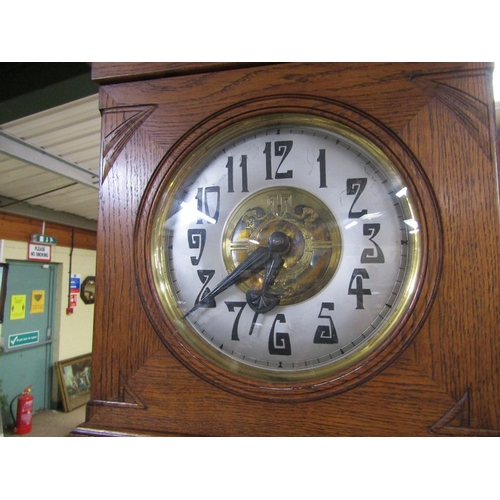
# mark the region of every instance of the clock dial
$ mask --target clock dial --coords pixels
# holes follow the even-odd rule
[[[245,378],[283,384],[307,381],[331,376],[358,364],[383,346],[395,333],[411,304],[421,263],[419,221],[410,192],[403,178],[378,147],[341,124],[307,115],[283,114],[244,121],[229,127],[202,144],[177,166],[157,204],[151,248],[155,289],[164,309],[187,346],[219,367]]]

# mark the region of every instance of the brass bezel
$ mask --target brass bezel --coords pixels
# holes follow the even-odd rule
[[[166,252],[163,228],[169,210],[175,199],[175,194],[184,181],[218,149],[230,141],[264,128],[288,125],[315,128],[339,135],[369,156],[381,167],[394,184],[406,185],[402,175],[380,148],[357,132],[343,124],[320,116],[298,113],[281,113],[253,117],[231,124],[200,144],[178,164],[165,190],[160,196],[156,211],[153,216],[154,221],[151,234],[151,258],[154,287],[163,309],[188,348],[222,369],[246,379],[260,383],[293,387],[299,384],[313,384],[317,381],[331,380],[355,369],[386,346],[398,333],[415,297],[423,260],[422,241],[419,233],[412,234],[408,244],[408,262],[407,271],[397,299],[389,314],[369,339],[358,348],[342,358],[316,368],[282,372],[251,366],[238,361],[217,350],[194,330],[175,301],[164,258]],[[417,206],[409,192],[401,206],[409,218],[422,222],[417,210]]]

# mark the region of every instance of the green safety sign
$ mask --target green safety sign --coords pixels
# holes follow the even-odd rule
[[[34,332],[29,332],[14,334],[9,335],[8,340],[8,347],[11,348],[19,347],[37,343],[39,342],[39,331],[32,331]]]
[[[33,243],[37,243],[53,245],[57,244],[57,238],[52,236],[33,234],[31,236],[31,242]]]

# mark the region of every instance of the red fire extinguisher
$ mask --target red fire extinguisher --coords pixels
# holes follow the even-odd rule
[[[22,394],[18,396],[17,413],[16,424],[14,429],[14,433],[19,434],[25,434],[29,433],[32,429],[32,419],[34,402],[34,398],[31,392],[31,385],[24,390]]]

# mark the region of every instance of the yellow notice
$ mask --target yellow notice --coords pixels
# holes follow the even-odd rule
[[[45,290],[33,290],[31,297],[31,306],[30,313],[33,314],[44,313],[45,297]]]
[[[10,316],[10,320],[15,320],[24,319],[26,315],[26,295],[12,295],[11,300]]]

